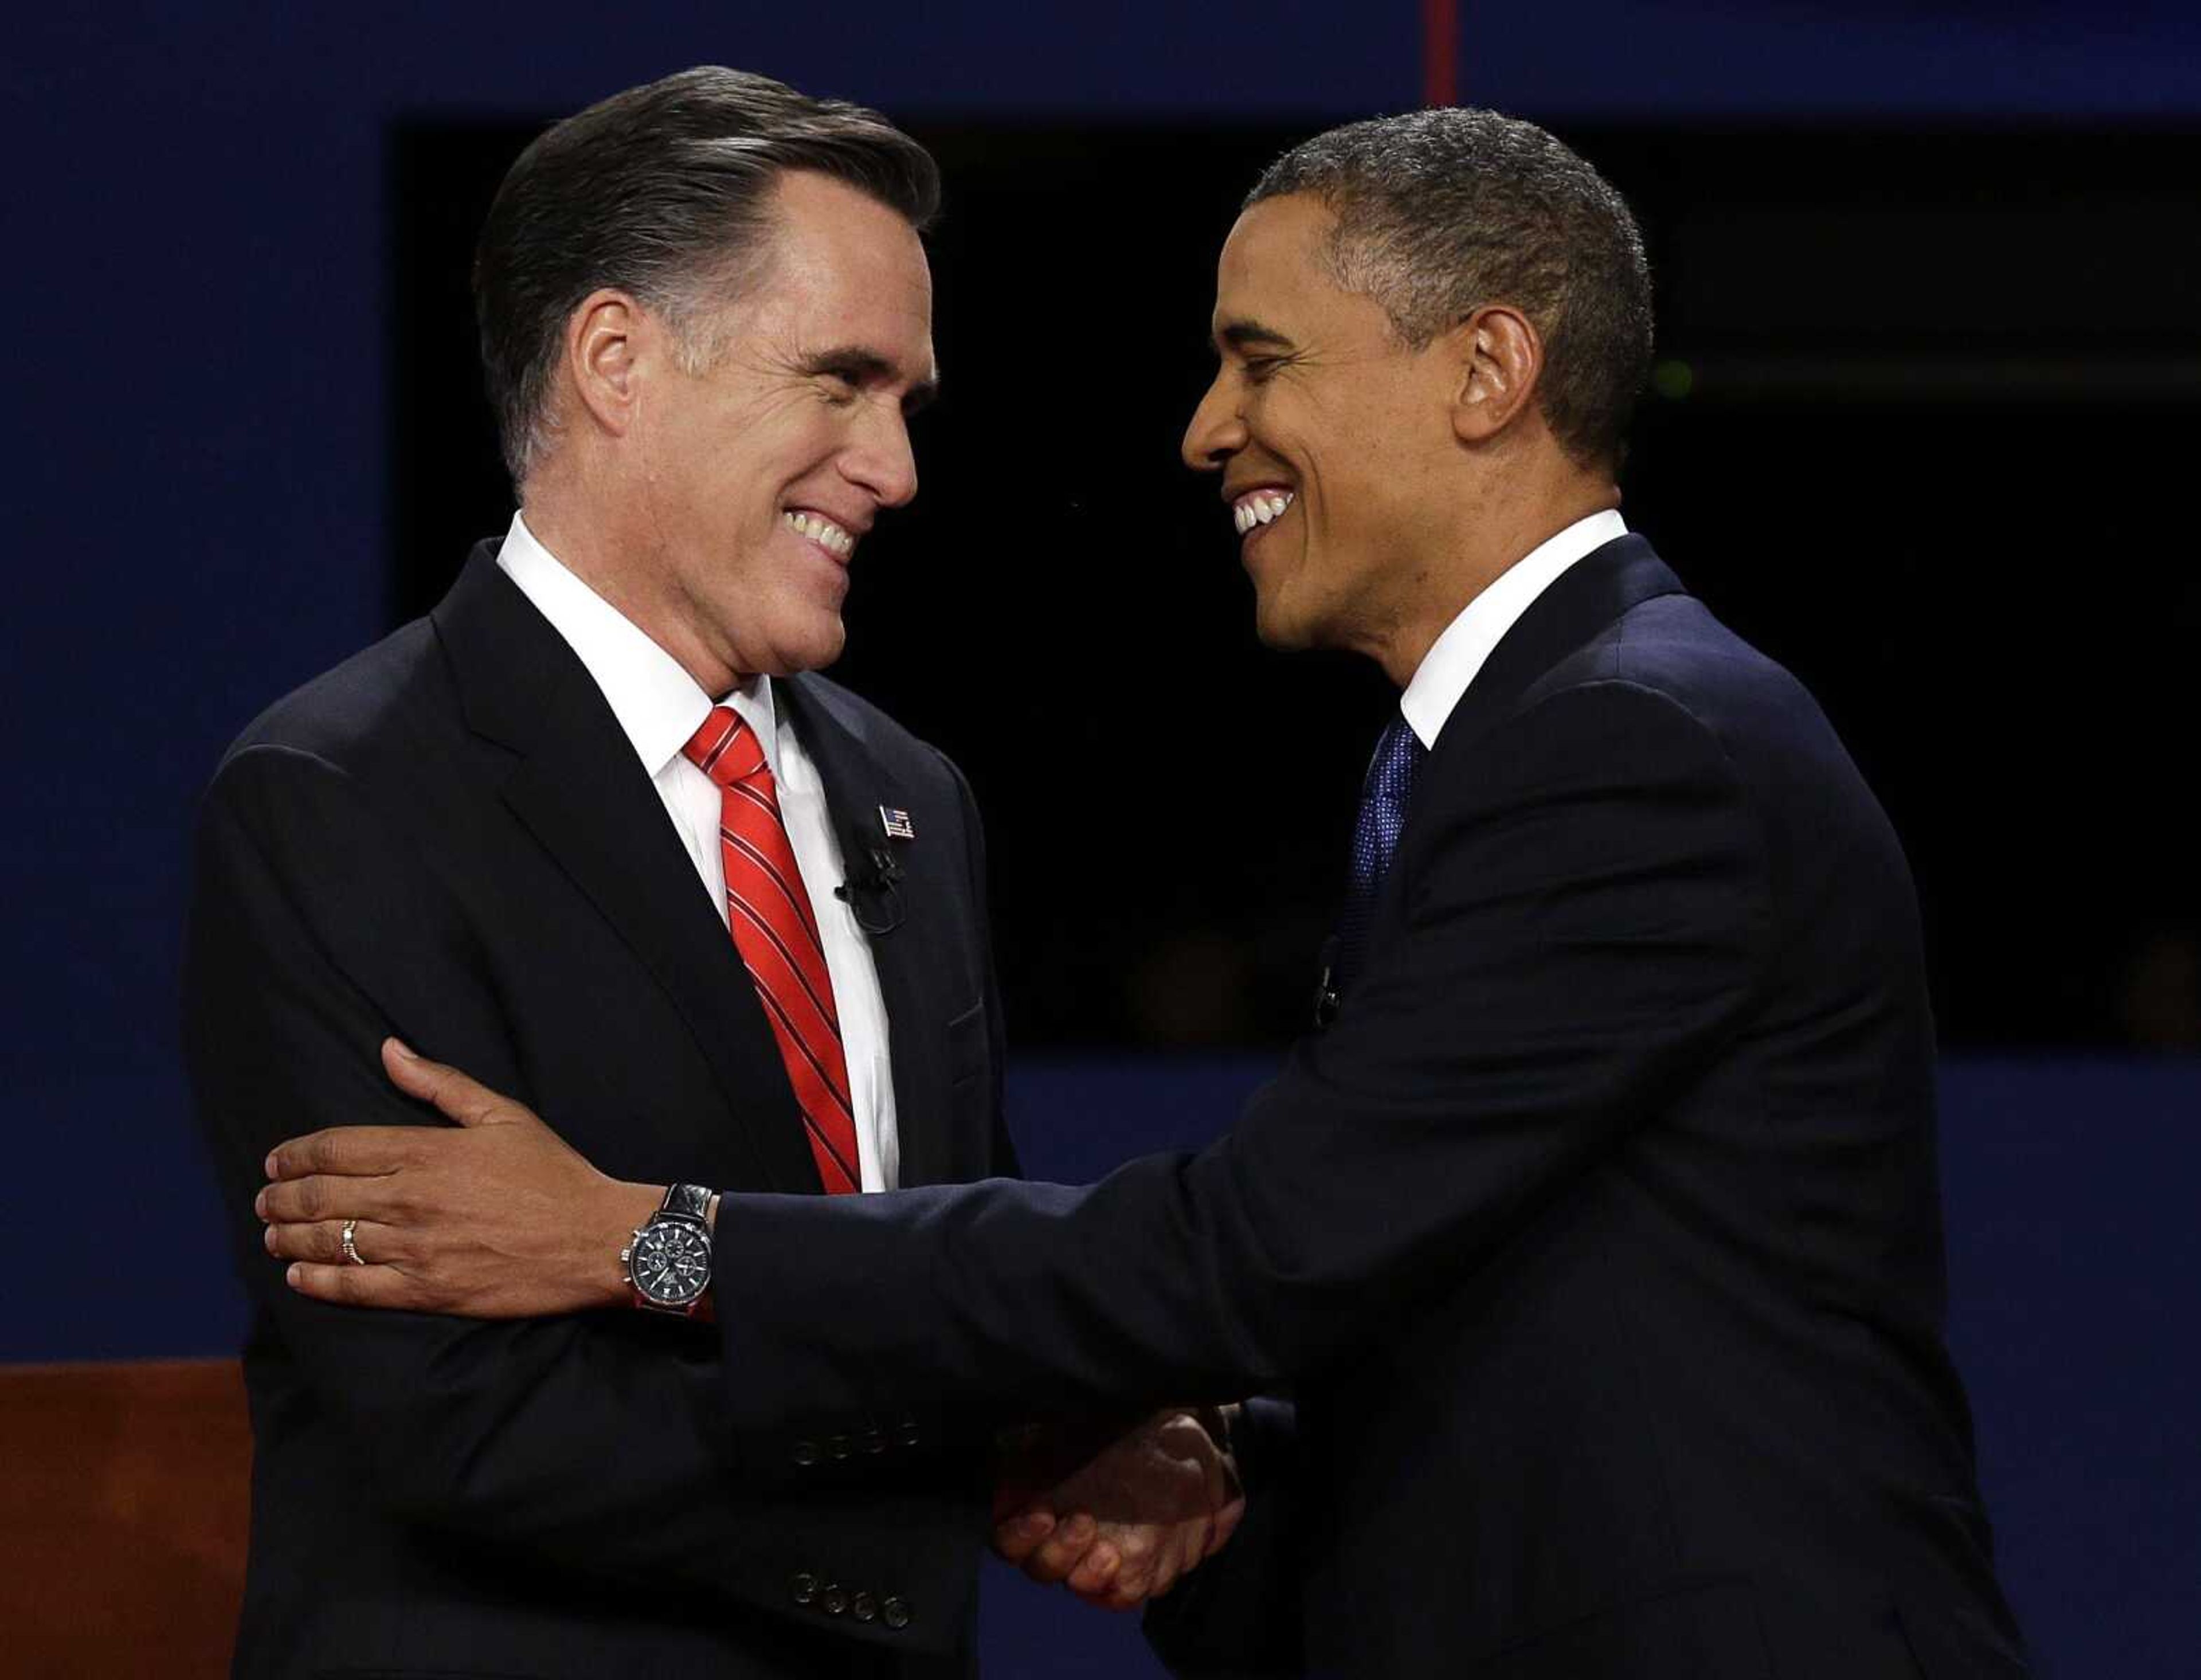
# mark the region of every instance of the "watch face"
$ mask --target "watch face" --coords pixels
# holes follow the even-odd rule
[[[711,1249],[707,1236],[690,1224],[668,1220],[650,1224],[633,1244],[629,1272],[634,1285],[652,1301],[668,1306],[684,1306],[696,1300],[708,1284],[711,1270]]]

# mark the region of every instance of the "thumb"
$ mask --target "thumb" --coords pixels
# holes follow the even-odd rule
[[[462,1127],[498,1123],[515,1117],[498,1111],[512,1107],[508,1101],[456,1068],[420,1057],[399,1038],[386,1037],[381,1048],[384,1067],[393,1083],[408,1095],[430,1103]]]

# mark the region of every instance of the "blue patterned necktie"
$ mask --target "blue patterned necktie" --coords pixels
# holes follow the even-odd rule
[[[1420,768],[1428,753],[1404,718],[1394,719],[1380,737],[1368,768],[1353,842],[1350,877],[1346,901],[1340,918],[1335,973],[1339,988],[1350,982],[1361,967],[1376,894],[1395,855]]]

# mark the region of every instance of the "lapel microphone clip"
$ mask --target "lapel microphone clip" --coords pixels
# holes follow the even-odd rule
[[[900,885],[905,873],[889,849],[849,836],[843,843],[849,863],[847,880],[834,890],[836,896],[850,906],[859,925],[867,935],[879,937],[901,926],[905,915]]]

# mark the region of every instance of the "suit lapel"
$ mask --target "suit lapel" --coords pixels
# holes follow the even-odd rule
[[[685,1020],[725,1096],[730,1128],[745,1142],[761,1181],[779,1191],[819,1190],[820,1182],[777,1049],[734,944],[712,910],[649,778],[602,694],[571,649],[495,563],[493,544],[478,545],[458,583],[432,615],[459,686],[469,726],[519,755],[501,795],[507,805],[616,931]]]
[[[1660,561],[1647,540],[1631,532],[1599,547],[1568,568],[1538,596],[1503,637],[1453,709],[1432,749],[1433,771],[1438,760],[1457,760],[1508,713],[1524,691],[1559,661],[1592,640],[1639,603],[1658,596],[1686,593],[1677,577]]]
[[[910,812],[919,835],[944,825],[944,814],[927,814],[867,733],[862,714],[839,702],[826,684],[800,675],[774,681],[783,708],[818,772],[848,872],[862,873],[867,852],[883,852],[905,873],[895,895],[899,925],[886,931],[866,931],[888,1019],[901,1185],[937,1183],[948,1166],[944,1025],[926,974],[927,928],[937,890],[916,842],[894,843],[884,833],[880,808]]]
[[[1470,761],[1477,743],[1507,716],[1525,692],[1556,665],[1609,628],[1635,607],[1656,596],[1687,592],[1644,537],[1630,533],[1596,549],[1565,571],[1539,596],[1499,642],[1448,717],[1422,771],[1424,787],[1432,778],[1474,774]],[[1390,939],[1404,913],[1408,869],[1394,866],[1385,878],[1370,911],[1370,949]],[[1414,849],[1421,831],[1414,818],[1431,802],[1419,798],[1400,837],[1399,856],[1402,861]]]

